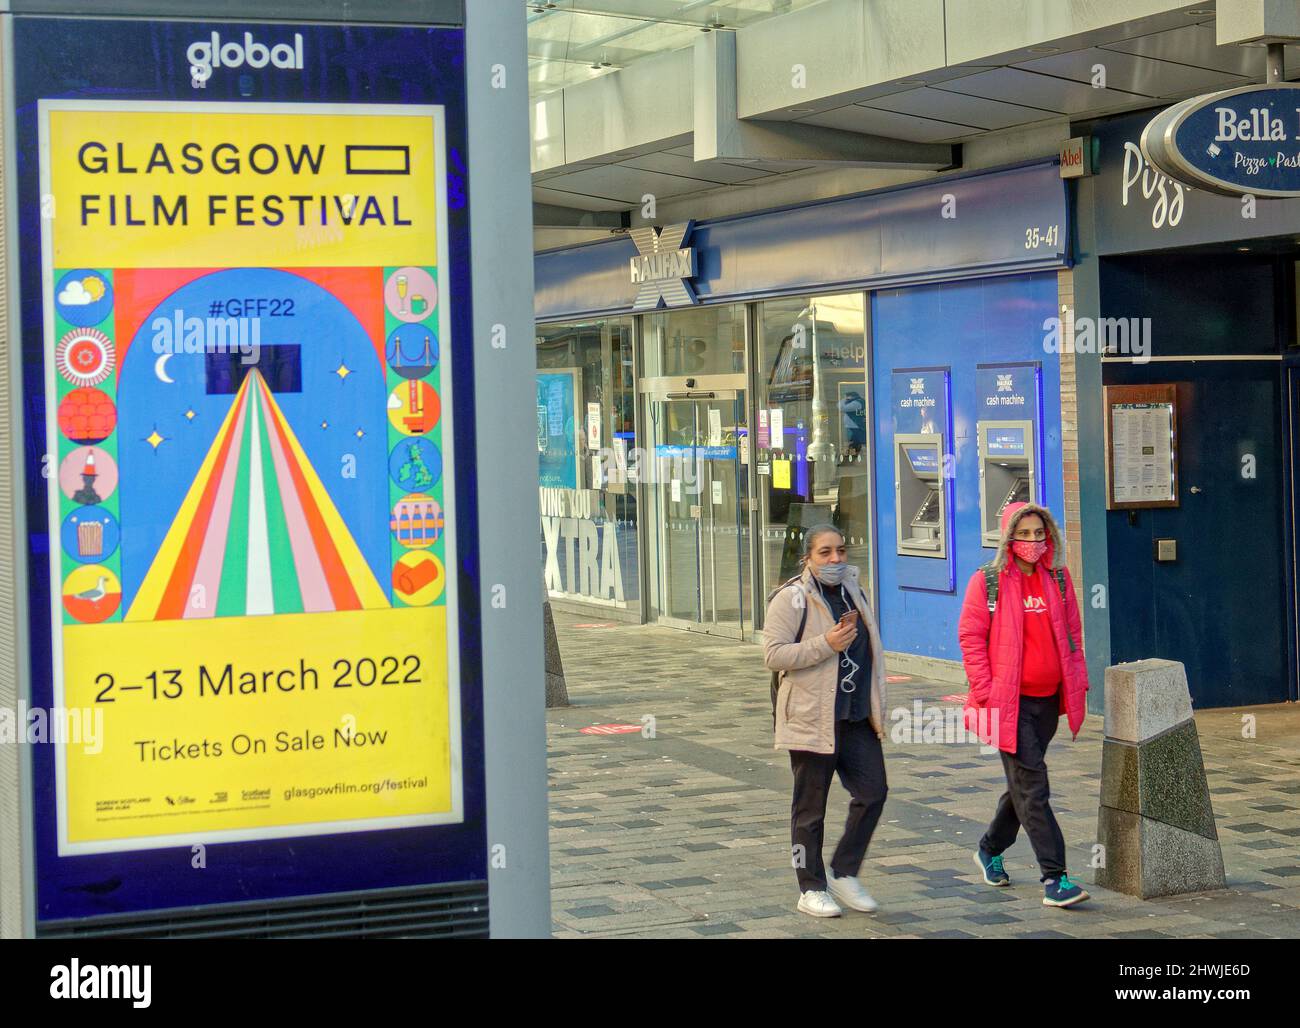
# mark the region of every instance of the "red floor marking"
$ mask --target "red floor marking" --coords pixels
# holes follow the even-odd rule
[[[886,682],[893,683],[907,682],[912,680],[912,676],[908,675],[886,675]]]
[[[945,702],[964,703],[967,698],[967,694],[952,694],[941,697],[941,700]]]
[[[571,627],[584,629],[591,628],[604,628],[615,627],[617,623],[577,623]]]
[[[592,725],[579,729],[580,734],[601,735],[639,733],[642,729],[642,725],[618,724]]]

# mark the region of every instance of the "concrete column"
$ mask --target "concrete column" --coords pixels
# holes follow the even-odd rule
[[[1300,5],[1293,0],[1218,0],[1216,7],[1216,41],[1219,46],[1235,44],[1280,42],[1300,39]]]
[[[1067,549],[1067,564],[1082,612],[1087,595],[1083,575],[1081,502],[1079,480],[1079,437],[1078,414],[1080,402],[1075,364],[1075,355],[1072,351],[1059,353],[1062,464],[1063,470],[1063,505],[1059,519],[1064,531]],[[1058,272],[1058,316],[1062,323],[1062,339],[1072,319],[1066,316],[1075,308],[1073,270],[1067,269]],[[1086,622],[1080,643],[1082,647],[1088,635]]]
[[[1104,702],[1105,670],[1111,661],[1109,583],[1106,494],[1106,459],[1104,442],[1102,388],[1103,380],[1101,354],[1095,352],[1071,354],[1075,399],[1081,573],[1078,577],[1088,671],[1092,688],[1088,695],[1088,711],[1101,714]],[[1096,252],[1094,204],[1102,202],[1097,195],[1098,177],[1077,179],[1077,201],[1075,207],[1075,251],[1078,261],[1070,271],[1073,302],[1061,301],[1069,308],[1061,313],[1063,339],[1072,339],[1073,326],[1079,318],[1097,319],[1101,316],[1100,265]]]
[[[469,187],[472,234],[473,310],[477,455],[465,461],[467,473],[473,458],[479,477],[480,596],[491,936],[496,937],[541,937],[550,935],[549,869],[543,621],[538,595],[536,526],[540,525],[536,450],[523,443],[535,437],[533,279],[525,11],[510,4],[466,3],[466,76],[469,131]]]

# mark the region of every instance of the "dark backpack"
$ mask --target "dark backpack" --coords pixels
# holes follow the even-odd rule
[[[777,699],[782,672],[774,670],[771,674],[771,682],[770,686],[773,726],[775,731]],[[802,608],[802,612],[794,641],[796,643],[801,642],[807,619],[808,607],[805,599]],[[785,583],[772,596],[798,581],[798,575]]]
[[[980,569],[985,577],[988,609],[991,614],[995,611],[999,589],[999,572],[991,562],[982,565]],[[1057,582],[1063,603],[1066,602],[1067,588],[1063,569],[1053,568],[1048,571]],[[1077,648],[1069,629],[1067,617],[1067,636],[1070,652],[1075,652]]]

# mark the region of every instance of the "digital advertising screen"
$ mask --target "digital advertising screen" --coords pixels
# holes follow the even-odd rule
[[[58,73],[90,46],[83,22],[19,21],[27,138],[20,176],[29,208],[24,286],[31,326],[24,345],[29,439],[44,455],[39,497],[30,497],[34,695],[84,718],[85,738],[60,740],[36,764],[40,916],[53,918],[185,904],[484,877],[478,676],[465,663],[465,545],[472,547],[473,483],[457,476],[460,419],[472,426],[462,34],[453,30],[113,23],[79,69],[80,89]],[[144,77],[122,56],[153,54]],[[77,891],[78,882],[117,882],[98,893]],[[345,60],[371,85],[335,72]]]

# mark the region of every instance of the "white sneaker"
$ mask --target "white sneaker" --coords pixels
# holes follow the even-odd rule
[[[858,911],[872,913],[878,911],[878,904],[864,888],[859,878],[848,876],[838,877],[828,869],[828,884],[831,894],[843,905]]]
[[[843,911],[827,891],[810,891],[802,892],[797,907],[797,911],[817,917],[839,917]]]

